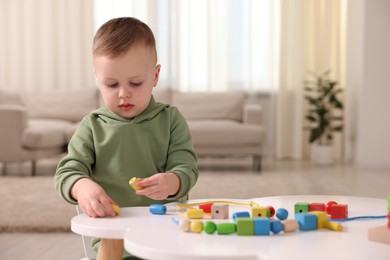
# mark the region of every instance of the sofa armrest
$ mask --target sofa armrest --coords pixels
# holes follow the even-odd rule
[[[20,105],[8,105],[2,104],[0,107],[0,120],[1,124],[0,131],[0,161],[12,161],[20,159],[22,156],[22,149],[21,140],[23,132],[27,126],[28,113],[24,106]]]
[[[246,104],[244,105],[243,122],[245,124],[252,124],[261,125],[262,123],[262,107],[258,104]]]

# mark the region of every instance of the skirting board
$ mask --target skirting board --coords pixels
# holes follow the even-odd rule
[[[378,227],[372,228],[368,230],[368,239],[372,241],[380,242],[385,243],[389,243],[390,245],[390,228],[386,226],[380,226]]]

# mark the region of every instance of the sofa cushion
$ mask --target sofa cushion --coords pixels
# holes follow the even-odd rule
[[[32,149],[50,148],[54,147],[63,146],[67,144],[65,134],[65,130],[71,123],[67,121],[63,120],[47,119],[31,119],[28,121],[28,125],[24,132],[22,136],[22,145],[27,148]]]
[[[187,122],[188,124],[192,135],[194,146],[216,146],[247,145],[251,145],[262,144],[263,138],[264,130],[262,126],[254,125],[244,125],[238,122],[231,120],[192,120]]]
[[[8,105],[13,104],[18,105],[22,105],[22,102],[20,97],[19,94],[12,92],[0,90],[0,104],[6,104]]]
[[[75,122],[82,120],[80,119],[87,114],[98,107],[98,100],[97,96],[99,93],[98,88],[91,88],[86,89],[74,90],[54,90],[38,92],[29,92],[24,94],[22,99],[28,110],[30,118],[59,119]]]
[[[242,122],[243,108],[246,95],[244,92],[235,91],[229,92],[217,92],[207,93],[203,92],[185,93],[174,91],[172,95],[172,105],[177,106],[183,115],[187,120],[200,119],[228,119]]]

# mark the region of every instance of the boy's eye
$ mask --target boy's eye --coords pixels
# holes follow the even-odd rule
[[[106,86],[110,88],[114,88],[118,86],[118,84],[116,83],[112,84],[106,84]]]
[[[142,84],[142,82],[130,82],[130,85],[136,87],[143,85]]]

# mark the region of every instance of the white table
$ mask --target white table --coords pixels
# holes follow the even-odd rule
[[[339,232],[323,229],[312,231],[298,231],[290,233],[266,236],[239,236],[235,234],[225,235],[181,232],[176,224],[172,221],[172,217],[180,219],[185,217],[176,210],[175,203],[167,204],[168,211],[166,215],[152,215],[147,207],[122,208],[120,216],[112,218],[91,218],[83,214],[73,217],[71,225],[72,231],[81,235],[97,237],[124,239],[125,248],[131,253],[145,259],[174,260],[211,259],[308,259],[390,259],[390,245],[368,240],[367,233],[369,228],[387,224],[387,219],[370,219],[356,220],[343,223],[343,231]],[[321,202],[325,203],[331,200],[348,205],[349,217],[373,215],[374,216],[387,214],[387,201],[383,199],[341,196],[303,196],[294,196],[267,197],[245,200],[231,200],[248,202],[253,201],[263,206],[271,205],[276,209],[283,207],[289,211],[289,218],[294,218],[294,205],[298,202]],[[250,211],[249,207],[229,205],[230,214],[236,211]],[[229,220],[212,220],[216,222],[225,222]],[[206,200],[189,201],[189,202],[210,201]]]

